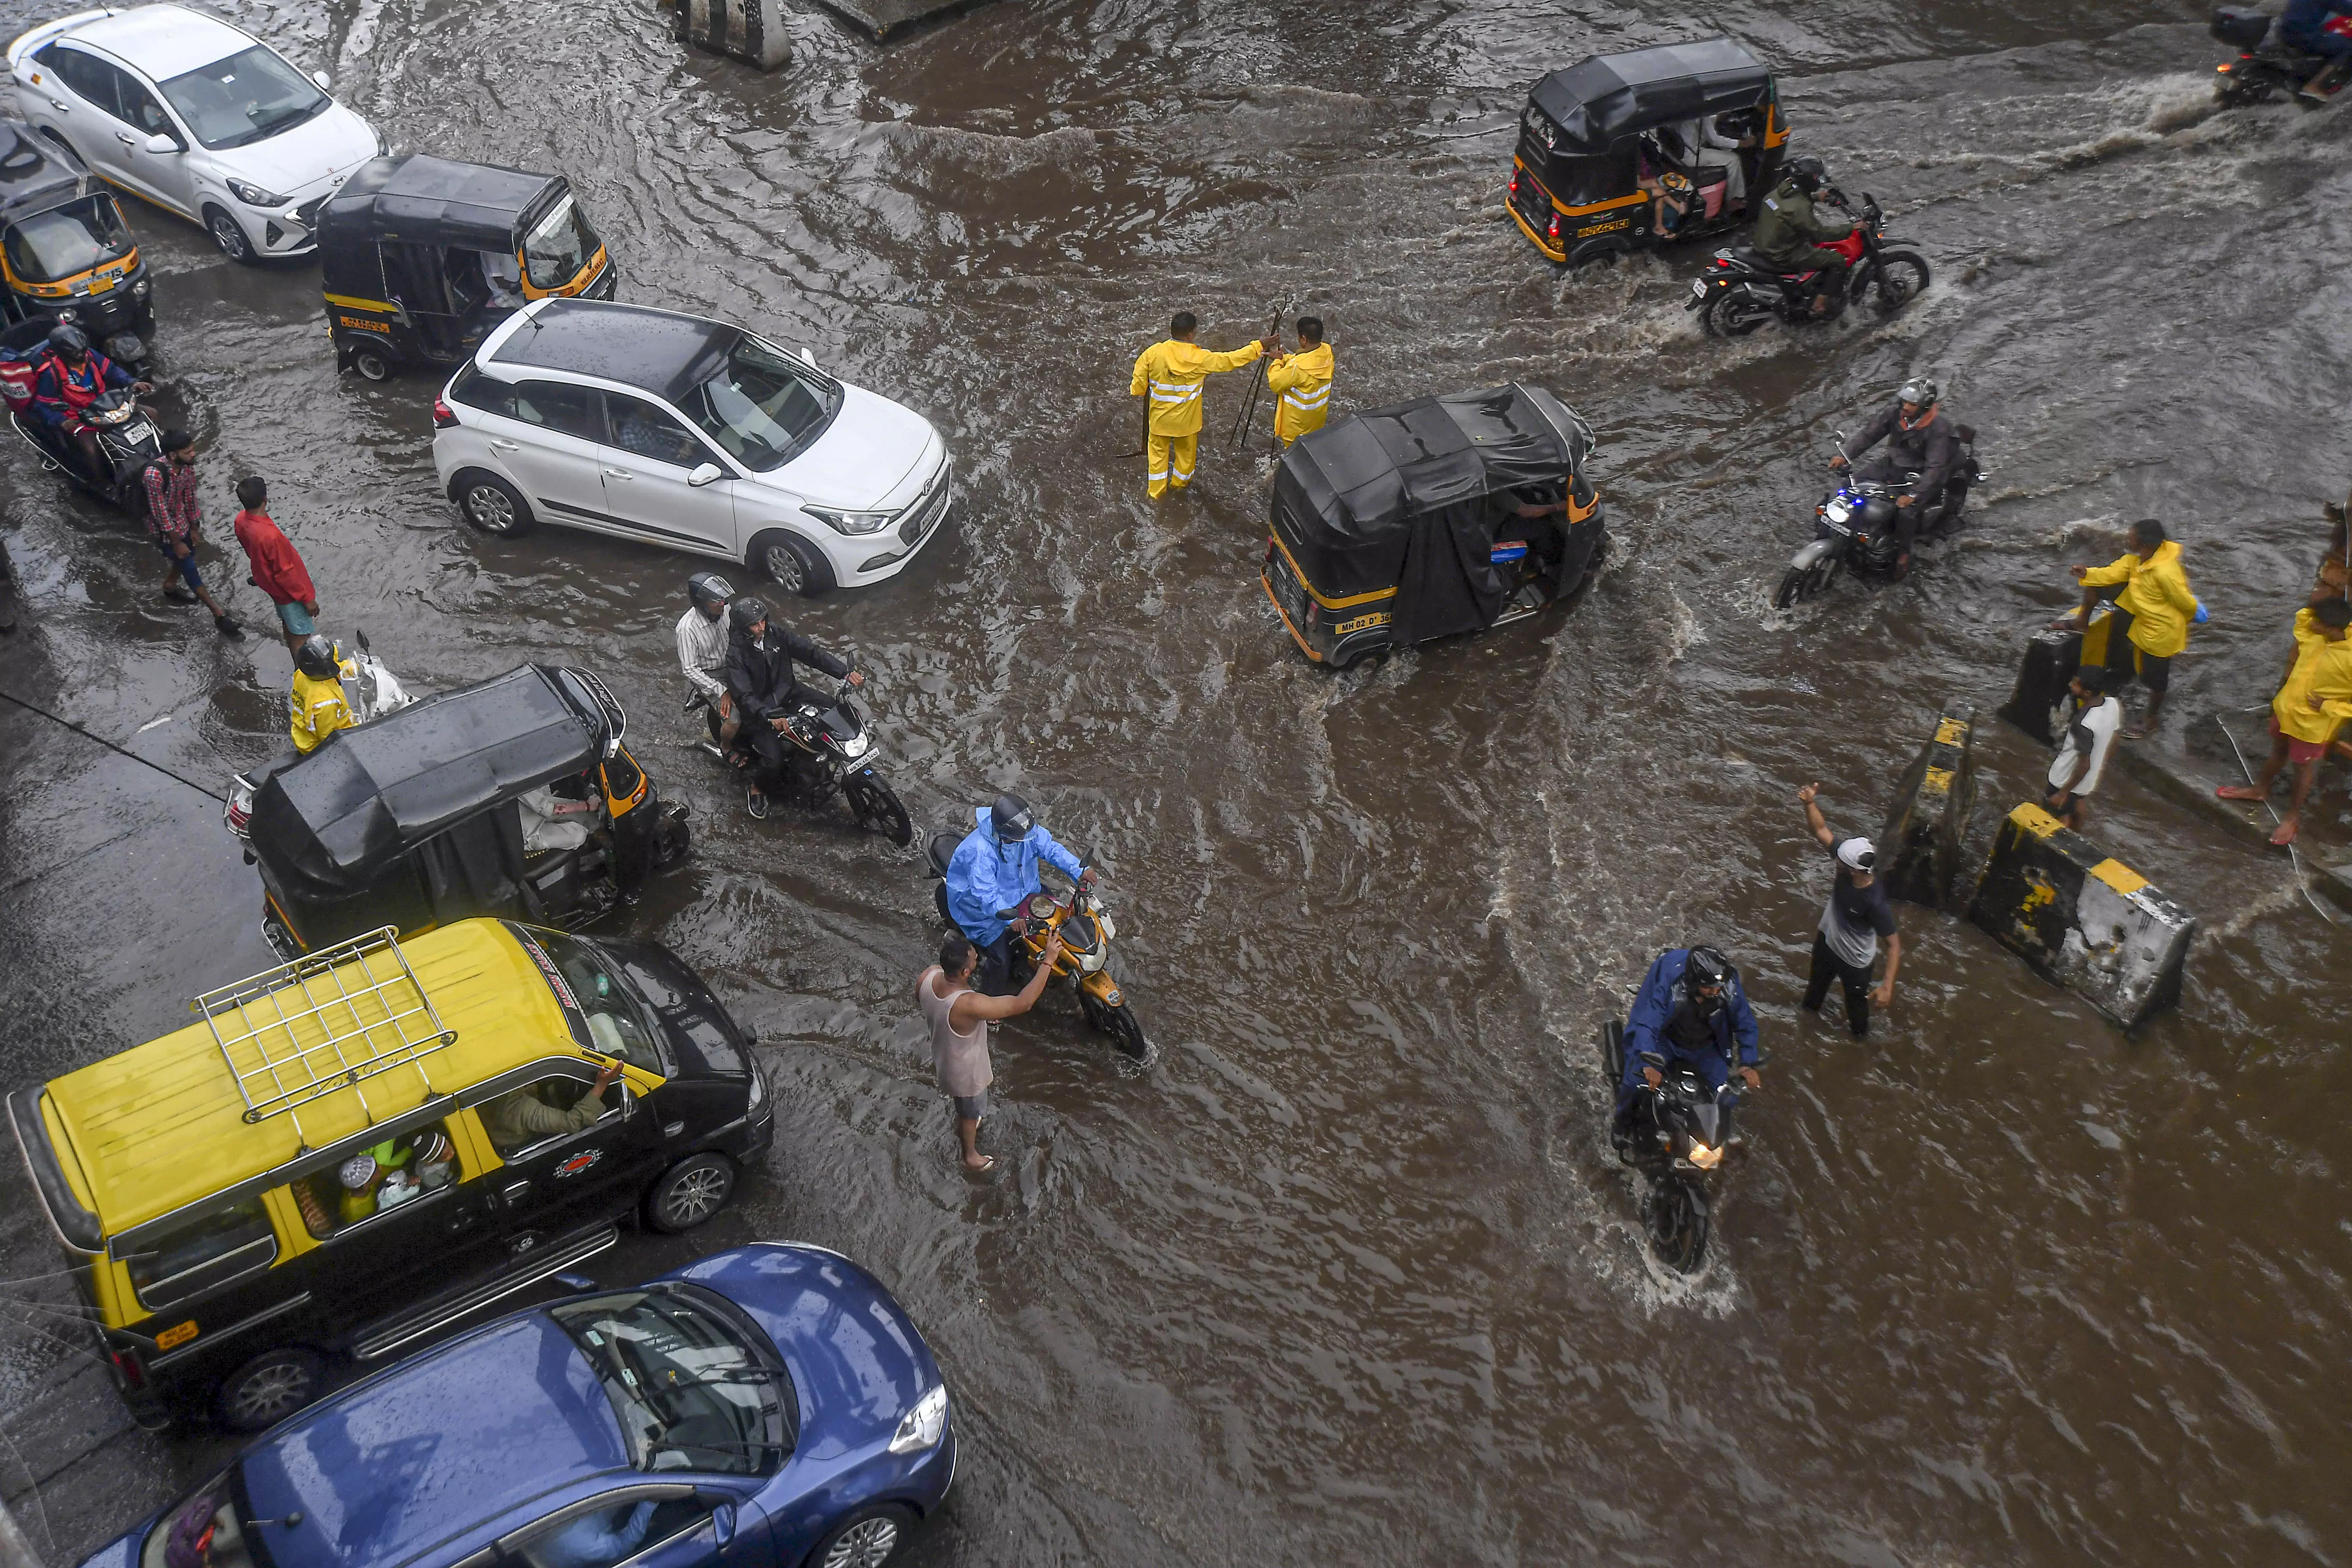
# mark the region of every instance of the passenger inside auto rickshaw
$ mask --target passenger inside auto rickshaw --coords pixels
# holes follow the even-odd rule
[[[590,774],[583,773],[522,794],[518,800],[526,856],[578,850],[603,825],[604,807]]]
[[[1760,118],[1755,110],[1738,110],[1660,127],[1639,137],[1636,154],[1636,185],[1654,196],[1653,233],[1669,238],[1697,218],[1711,220],[1746,212],[1749,162],[1760,142]]]

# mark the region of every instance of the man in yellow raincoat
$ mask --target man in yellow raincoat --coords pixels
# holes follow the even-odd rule
[[[2169,541],[2160,521],[2151,517],[2132,524],[2129,551],[2105,568],[2075,566],[2073,574],[2085,591],[2081,613],[2053,625],[2069,629],[2084,624],[2100,587],[2126,584],[2114,601],[2120,623],[2109,630],[2107,667],[2134,668],[2149,693],[2148,705],[2138,725],[2121,731],[2126,738],[2139,739],[2155,729],[2168,686],[2168,661],[2185,649],[2190,623],[2201,608],[2186,578],[2179,543]],[[2116,634],[2126,636],[2133,653],[2131,665],[2126,667]]]
[[[1150,397],[1147,447],[1149,495],[1155,499],[1190,483],[1196,465],[1198,435],[1202,426],[1202,391],[1206,375],[1246,365],[1278,346],[1271,339],[1256,341],[1231,353],[1206,352],[1192,342],[1198,322],[1192,312],[1181,311],[1171,320],[1170,338],[1149,348],[1136,360],[1129,395]]]
[[[1333,350],[1323,342],[1323,322],[1318,318],[1301,316],[1297,322],[1298,350],[1295,354],[1276,356],[1269,364],[1266,390],[1277,397],[1275,416],[1275,433],[1284,447],[1325,425],[1334,374]]]
[[[2324,759],[2342,721],[2352,717],[2352,639],[2347,639],[2347,626],[2352,624],[2352,604],[2336,597],[2299,611],[2293,628],[2296,647],[2284,682],[2273,697],[2269,726],[2273,751],[2252,784],[2221,785],[2216,794],[2226,799],[2264,801],[2280,771],[2291,763],[2294,768],[2292,803],[2271,837],[2273,845],[2291,845],[2297,834],[2301,811],[2315,783],[2317,765]]]

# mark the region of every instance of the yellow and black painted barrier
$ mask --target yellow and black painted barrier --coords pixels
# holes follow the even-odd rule
[[[2031,637],[2012,697],[1999,711],[1999,715],[2043,744],[2055,745],[2060,728],[2056,716],[2069,699],[2069,684],[2076,668],[2085,664],[2097,666],[2108,663],[2109,633],[2116,621],[2107,605],[2096,606],[2086,628],[2081,631],[2042,631]]]
[[[682,41],[769,71],[780,68],[789,58],[789,42],[782,0],[675,0],[676,32]]]
[[[2159,1008],[2178,1005],[2186,954],[2198,922],[2152,885],[2037,805],[2024,803],[2008,814],[1996,837],[1969,912],[1969,919],[2050,979],[2080,995],[2122,1026],[2132,1028]]]
[[[1935,730],[1903,777],[1878,841],[1879,874],[1891,896],[1935,907],[1944,906],[1959,879],[1964,842],[1977,792],[1972,746],[1974,709],[1961,706],[1940,714]]]

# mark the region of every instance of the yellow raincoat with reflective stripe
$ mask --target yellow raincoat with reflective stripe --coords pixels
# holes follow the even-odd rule
[[[1234,369],[1259,359],[1263,348],[1255,342],[1230,353],[1215,353],[1173,338],[1152,345],[1136,360],[1129,394],[1150,396],[1150,433],[1170,437],[1196,435],[1202,426],[1202,386],[1208,374]]]
[[[1296,354],[1277,358],[1267,370],[1267,391],[1277,395],[1274,429],[1276,436],[1285,445],[1325,425],[1334,374],[1334,355],[1330,345],[1323,343]]]

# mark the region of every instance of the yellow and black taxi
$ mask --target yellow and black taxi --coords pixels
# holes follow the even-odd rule
[[[612,300],[618,279],[605,246],[563,177],[415,154],[377,158],[356,170],[327,203],[320,216],[319,243],[326,311],[341,369],[353,369],[369,381],[382,381],[402,368],[446,367],[464,362],[512,311],[551,296]]]
[[[73,153],[15,116],[0,112],[0,321],[40,331],[60,322],[79,326],[108,357],[131,365],[143,364],[149,355],[144,341],[154,329],[151,280],[113,194],[84,167]]]
[[[1301,437],[1285,451],[1276,475],[1261,583],[1285,626],[1307,658],[1339,669],[1386,650],[1523,620],[1580,592],[1604,561],[1609,542],[1601,500],[1584,471],[1595,438],[1575,410],[1545,389],[1511,383],[1359,413]]]
[[[1529,240],[1549,260],[1573,268],[1656,245],[1714,236],[1746,222],[1750,203],[1771,188],[1789,135],[1770,69],[1738,41],[1720,37],[1588,59],[1538,80],[1524,108],[1507,195],[1508,211]],[[1669,232],[1660,232],[1660,189],[1670,196]]]
[[[773,1107],[747,1036],[691,968],[656,943],[601,942],[485,918],[450,925],[408,942],[380,931],[195,997],[196,1023],[8,1098],[9,1123],[109,1365],[135,1415],[150,1426],[208,1409],[239,1430],[264,1427],[315,1396],[331,1363],[374,1363],[538,1281],[566,1274],[614,1242],[624,1223],[683,1232],[715,1214],[772,1139]]]

